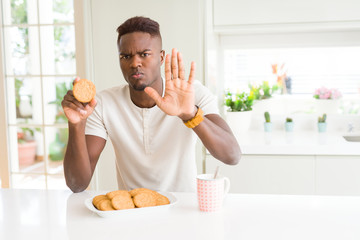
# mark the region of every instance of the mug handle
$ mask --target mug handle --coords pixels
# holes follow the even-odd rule
[[[224,178],[224,199],[229,191],[230,187],[230,182],[229,178],[225,177]]]

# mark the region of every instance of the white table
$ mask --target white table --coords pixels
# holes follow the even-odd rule
[[[98,194],[94,192],[86,192],[75,194],[65,190],[22,190],[0,189],[0,240],[35,239],[39,240],[66,239],[86,240],[121,239],[165,239],[169,240],[178,239],[239,239],[243,240],[252,239],[274,239],[278,240],[283,239],[317,239],[336,240],[360,239],[360,197],[311,196],[281,195],[255,195],[233,194],[228,195],[222,211],[215,213],[204,213],[199,211],[197,207],[197,199],[195,193],[174,193],[179,202],[167,211],[155,214],[136,215],[124,218],[102,218],[87,209],[84,204],[84,200]]]

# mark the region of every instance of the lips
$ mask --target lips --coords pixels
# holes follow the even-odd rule
[[[131,77],[135,79],[139,79],[143,77],[144,74],[140,72],[136,72],[132,74],[131,73]]]

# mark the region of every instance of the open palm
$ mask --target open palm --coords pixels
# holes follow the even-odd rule
[[[145,88],[145,92],[154,100],[159,108],[167,114],[174,116],[179,116],[179,117],[192,114],[194,111],[194,102],[195,96],[193,84],[194,80],[195,70],[195,63],[192,61],[189,78],[186,82],[185,75],[185,71],[181,53],[173,49],[172,51],[171,60],[169,54],[166,55],[165,64],[165,92],[163,97],[160,96],[156,90],[150,87]]]

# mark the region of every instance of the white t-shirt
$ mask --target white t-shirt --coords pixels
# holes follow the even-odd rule
[[[116,157],[116,170],[119,189],[125,189],[124,182],[129,189],[143,187],[155,190],[168,191],[195,191],[196,187],[196,176],[197,172],[195,158],[196,135],[193,130],[186,127],[181,119],[175,116],[171,116],[167,115],[156,106],[149,108],[139,108],[131,101],[129,89],[129,85],[123,85],[102,91],[96,95],[97,105],[93,113],[89,116],[86,126],[85,134],[98,136],[106,139],[110,138],[114,148]],[[199,106],[204,112],[204,115],[209,114],[218,114],[218,110],[216,97],[197,80],[194,84],[195,96],[195,105]]]

